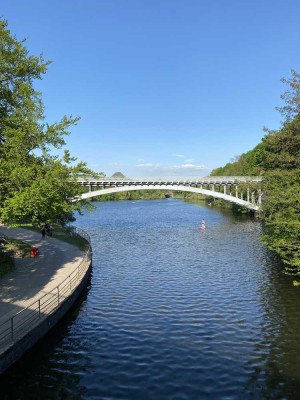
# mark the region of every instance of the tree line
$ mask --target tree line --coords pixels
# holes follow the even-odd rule
[[[281,96],[285,106],[278,108],[283,118],[280,129],[276,130],[265,129],[265,134],[260,143],[251,150],[243,154],[234,161],[212,171],[211,176],[230,175],[259,175],[263,176],[262,190],[264,194],[260,217],[263,223],[264,229],[262,240],[268,247],[279,255],[285,265],[285,272],[300,276],[300,74],[292,69],[290,78],[282,80],[288,87],[285,93]],[[297,281],[293,282],[297,285]]]

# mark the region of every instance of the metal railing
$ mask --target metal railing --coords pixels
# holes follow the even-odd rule
[[[181,178],[177,177],[161,178],[123,178],[119,179],[105,178],[102,177],[97,179],[89,177],[84,178],[82,177],[78,179],[78,183],[82,185],[93,183],[97,183],[99,184],[103,183],[108,184],[120,183],[125,184],[128,182],[150,183],[165,183],[163,182],[174,183],[182,182],[189,183],[214,183],[218,182],[245,183],[243,182],[249,183],[253,182],[258,183],[262,181],[262,176],[210,176],[208,177],[190,177]]]
[[[81,282],[90,265],[92,254],[90,243],[90,239],[87,233],[78,228],[73,228],[72,230],[73,234],[83,237],[88,243],[87,250],[86,250],[82,261],[71,274],[58,285],[50,291],[32,303],[9,318],[0,323],[0,353],[23,337],[50,315],[56,311],[59,307],[75,290]]]
[[[78,236],[86,240],[89,245],[91,251],[91,240],[89,235],[83,229],[73,226],[67,226],[67,230],[71,236]]]

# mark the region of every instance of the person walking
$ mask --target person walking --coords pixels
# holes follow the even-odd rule
[[[46,231],[45,225],[44,224],[41,228],[42,239],[45,239]]]

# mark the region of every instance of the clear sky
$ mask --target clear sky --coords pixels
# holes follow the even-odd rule
[[[118,170],[130,177],[207,176],[213,168],[224,165],[234,157],[250,150],[259,143],[264,134],[263,127],[279,129],[281,117],[274,107],[281,105],[280,95],[287,89],[279,80],[283,77],[290,77],[291,68],[300,72],[300,22],[300,0],[48,0],[0,0],[0,15],[8,21],[10,30],[19,39],[29,37],[25,45],[34,56],[43,53],[45,58],[53,61],[44,78],[36,87],[42,91],[48,123],[58,121],[64,115],[80,116],[81,120],[67,139],[67,147],[73,155],[84,161],[95,171],[103,171],[109,176]]]

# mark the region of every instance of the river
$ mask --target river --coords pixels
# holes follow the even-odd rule
[[[260,244],[261,225],[258,221],[245,217],[237,217],[228,212],[176,199],[95,203],[97,209],[77,218],[76,225],[86,230],[91,237],[93,249],[93,268],[89,286],[75,308],[52,332],[5,374],[0,379],[1,399],[60,399],[131,400],[280,399],[299,399],[300,387],[300,289],[292,285],[293,278],[282,273],[282,267],[276,258]],[[199,230],[202,217],[206,220],[207,230]]]

